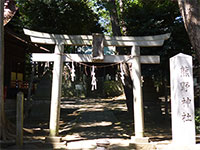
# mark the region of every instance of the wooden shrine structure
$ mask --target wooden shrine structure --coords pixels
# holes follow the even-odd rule
[[[139,37],[127,36],[117,36],[109,37],[111,36],[91,35],[64,35],[43,33],[24,29],[24,33],[30,37],[32,42],[36,43],[45,44],[54,44],[55,48],[54,53],[38,53],[32,54],[32,60],[38,62],[50,61],[54,62],[53,72],[52,89],[51,99],[50,118],[50,137],[54,137],[58,136],[60,113],[61,88],[62,78],[63,62],[82,62],[117,63],[121,62],[132,63],[133,89],[134,96],[133,100],[134,104],[134,113],[135,137],[133,138],[140,139],[144,139],[144,123],[143,104],[143,100],[141,82],[141,64],[156,64],[160,63],[160,56],[140,56],[140,47],[147,47],[162,46],[165,40],[167,40],[170,36],[170,34],[165,34],[153,36],[143,36]],[[115,46],[119,47],[132,46],[131,55],[103,55],[102,50],[104,46]],[[64,45],[82,46],[87,45],[93,45],[93,54],[64,54]]]

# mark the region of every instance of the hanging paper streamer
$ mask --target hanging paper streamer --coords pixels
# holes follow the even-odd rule
[[[123,66],[121,62],[120,65],[120,70],[121,72],[120,73],[121,77],[120,77],[123,85],[125,85],[124,78],[125,80],[124,74],[125,74],[123,70]]]
[[[49,62],[45,62],[45,70],[48,70],[49,68]]]
[[[75,76],[77,75],[75,75],[74,62],[72,62],[71,74],[71,78],[72,82],[75,80]]]
[[[92,70],[91,75],[92,79],[91,83],[92,87],[91,89],[92,91],[97,89],[97,81],[95,75],[95,68],[96,67],[92,66]]]

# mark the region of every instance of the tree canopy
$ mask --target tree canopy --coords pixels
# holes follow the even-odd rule
[[[19,18],[21,26],[34,30],[45,32],[57,33],[74,34],[74,35],[79,34],[90,34],[96,32],[102,32],[103,30],[98,22],[98,17],[88,6],[86,2],[78,0],[70,1],[72,0],[66,0],[62,1],[56,0],[33,0],[29,1],[25,0],[16,0],[18,8],[19,8]]]

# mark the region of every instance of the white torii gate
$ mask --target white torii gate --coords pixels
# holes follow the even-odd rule
[[[52,92],[51,97],[50,120],[50,137],[58,136],[60,113],[61,86],[62,80],[62,74],[63,62],[72,62],[70,61],[79,62],[93,62],[93,56],[88,54],[63,54],[64,50],[64,45],[70,45],[79,46],[88,45],[92,45],[93,39],[93,35],[64,35],[43,33],[29,30],[24,28],[24,33],[30,37],[32,42],[36,43],[45,44],[55,44],[55,48],[54,53],[47,53],[49,54],[42,53],[38,53],[32,54],[32,61],[53,61],[54,63],[53,71]],[[162,34],[164,35],[148,36],[137,37],[127,36],[116,36],[112,37],[108,36],[104,36],[104,41],[103,39],[104,46],[132,46],[131,55],[105,55],[103,60],[100,62],[107,63],[112,63],[123,62],[132,63],[132,78],[134,78],[133,83],[133,90],[134,96],[133,100],[134,104],[134,115],[135,139],[139,139],[139,140],[144,138],[144,123],[143,104],[143,100],[141,84],[141,64],[156,64],[160,63],[160,56],[140,56],[140,47],[145,47],[162,46],[165,40],[167,40],[170,36],[170,34]]]

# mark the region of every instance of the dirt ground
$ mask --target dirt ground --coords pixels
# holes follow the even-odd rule
[[[73,142],[80,141],[94,140],[106,138],[107,139],[120,139],[127,140],[131,138],[134,134],[134,130],[133,117],[128,113],[125,101],[125,99],[122,95],[121,97],[117,97],[108,99],[93,99],[63,98],[61,102],[60,125],[59,135],[61,136],[63,140],[66,140],[69,146],[73,146]],[[33,121],[29,118],[30,119],[25,120],[24,125],[25,129],[24,138],[24,143],[31,143],[32,148],[24,148],[27,149],[34,149],[34,147],[38,149],[42,149],[51,148],[44,144],[45,139],[48,135],[49,130],[48,121],[40,121],[39,117],[37,121]],[[145,136],[149,137],[151,141],[155,142],[158,141],[171,141],[171,132],[170,121],[163,116],[162,118],[157,117],[145,116]],[[11,143],[6,145],[13,147],[13,144]],[[9,147],[4,147],[5,149],[9,149]]]

